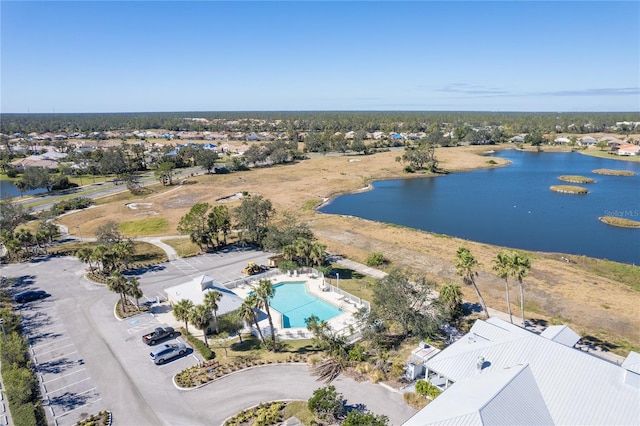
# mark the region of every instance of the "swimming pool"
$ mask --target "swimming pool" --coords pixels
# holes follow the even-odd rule
[[[308,293],[304,282],[287,282],[274,285],[275,295],[270,302],[270,306],[282,314],[283,328],[302,327],[306,327],[305,319],[313,315],[317,316],[321,320],[328,320],[344,312],[338,308]]]

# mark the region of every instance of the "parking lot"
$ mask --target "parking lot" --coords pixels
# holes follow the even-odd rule
[[[67,415],[74,412],[96,412],[107,408],[100,404],[102,399],[86,368],[84,359],[60,318],[54,299],[48,299],[30,302],[19,306],[19,311],[22,317],[23,329],[28,340],[30,350],[34,363],[47,416],[55,423],[59,425],[75,424],[75,417]]]

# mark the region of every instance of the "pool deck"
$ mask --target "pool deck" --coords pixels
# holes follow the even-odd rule
[[[324,278],[309,274],[283,274],[274,276],[270,278],[272,284],[291,282],[305,282],[307,291],[314,296],[341,309],[343,313],[326,321],[335,333],[348,332],[350,326],[355,324],[356,320],[353,314],[363,306],[356,304],[347,300],[341,295],[331,291],[322,290],[331,288],[324,283]],[[275,331],[280,339],[286,340],[309,339],[313,337],[306,327],[296,328],[282,328],[282,315],[272,307],[270,310],[273,319]],[[239,297],[246,298],[252,289],[252,284],[257,285],[259,281],[260,277],[256,275],[256,280],[233,289],[233,290]],[[270,335],[270,327],[268,319],[264,314],[258,323],[264,334]]]

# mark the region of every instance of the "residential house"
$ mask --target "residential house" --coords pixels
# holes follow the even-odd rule
[[[565,145],[569,143],[570,143],[570,139],[566,137],[559,137],[554,139],[554,143],[558,145]]]
[[[588,136],[586,136],[579,139],[578,140],[578,144],[581,146],[586,146],[591,147],[589,146],[594,146],[597,144],[597,140],[592,137]]]
[[[477,320],[467,334],[425,362],[426,378],[445,391],[403,424],[407,426],[468,424],[478,425],[501,424],[534,425],[640,425],[640,354],[632,352],[621,365],[603,359],[583,350],[574,347],[581,337],[567,326],[551,326],[539,335],[497,318]]]
[[[624,145],[620,145],[617,150],[617,155],[624,156],[636,156],[640,155],[640,146],[635,145],[631,144],[628,144]]]

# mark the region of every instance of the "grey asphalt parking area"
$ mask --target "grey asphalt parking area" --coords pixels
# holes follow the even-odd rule
[[[81,355],[61,320],[54,300],[48,299],[30,302],[19,307],[19,311],[22,317],[22,325],[29,344],[29,350],[33,359],[42,395],[45,412],[50,422],[59,425],[72,425],[76,423],[75,419],[67,416],[72,412],[101,410],[106,408],[100,405],[101,398],[96,386],[88,373]]]

